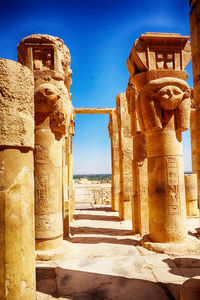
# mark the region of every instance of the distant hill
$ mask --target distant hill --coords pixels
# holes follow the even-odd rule
[[[107,180],[109,180],[107,179],[111,180],[111,174],[87,174],[85,175],[74,175],[73,178],[76,179],[85,178],[91,181]]]

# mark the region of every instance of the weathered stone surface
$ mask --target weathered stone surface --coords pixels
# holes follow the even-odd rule
[[[195,112],[192,112],[191,119],[191,126],[192,124],[191,131],[195,127],[196,140],[196,144],[194,144],[194,134],[190,137],[193,137],[192,146],[192,150],[193,158],[195,154],[196,156],[196,163],[194,163],[195,157],[193,160],[194,171],[196,171],[192,173],[197,173],[198,191],[198,204],[200,208],[200,140],[199,136],[200,130],[200,123],[199,119],[200,113],[200,60],[199,62],[200,54],[200,30],[199,25],[200,9],[200,5],[199,1],[194,0],[190,2],[191,9],[190,16],[190,28],[192,48],[192,60],[193,74],[194,96],[194,100]],[[196,155],[195,153],[195,145],[196,146]],[[191,132],[191,134],[195,132]]]
[[[188,36],[181,36],[180,34],[168,33],[151,33],[147,32],[147,33],[141,35],[139,39],[136,40],[132,48],[131,52],[127,61],[127,67],[131,77],[142,72],[145,72],[149,70],[160,70],[160,77],[164,77],[163,74],[163,70],[170,70],[183,71],[189,62],[191,58],[191,47]],[[132,79],[136,81],[136,78]]]
[[[0,59],[0,104],[1,108],[0,113],[1,132],[0,143],[0,241],[0,299],[13,300],[11,299],[35,300],[35,245],[34,241],[35,237],[34,218],[34,192],[33,169],[34,124],[33,76],[29,69],[16,62]]]
[[[111,114],[114,109],[112,108],[75,108],[74,110],[75,114]]]
[[[196,134],[196,111],[194,101],[194,91],[191,87],[191,97],[190,95],[191,103],[190,121],[190,137],[191,145],[192,163],[192,172],[193,174],[197,174],[197,151]]]
[[[34,105],[32,97],[33,89],[33,78],[28,68],[25,68],[19,64],[15,62],[10,60],[0,59],[0,145],[13,146],[21,146],[33,148],[34,146],[34,137],[32,134],[34,130]]]
[[[63,191],[67,182],[62,179],[64,169],[66,168],[65,163],[63,151],[65,140],[65,135],[70,133],[69,131],[73,110],[71,102],[71,95],[69,90],[72,82],[71,79],[72,72],[70,68],[71,57],[68,49],[60,38],[39,34],[29,36],[23,39],[18,46],[18,60],[23,64],[27,65],[34,72],[35,86],[35,121],[36,125],[35,130],[35,154],[34,158],[35,164],[35,183],[36,227],[36,250],[47,250],[56,248],[60,246],[62,242],[63,232],[63,227],[68,227],[63,225],[63,219],[67,221],[63,213],[64,201],[64,196]]]
[[[119,211],[120,191],[120,171],[119,150],[119,139],[118,122],[117,111],[113,110],[110,115],[108,130],[109,128],[109,136],[111,140],[111,153],[112,173],[112,201],[112,209],[115,211]]]
[[[132,215],[133,229],[135,233],[145,234],[149,233],[149,215],[148,192],[148,183],[147,160],[147,153],[146,138],[145,134],[141,132],[137,114],[136,107],[137,94],[136,87],[129,83],[126,91],[126,95],[128,103],[128,107],[131,118],[131,127],[133,139],[133,163],[132,167],[133,177],[133,187],[132,210]]]
[[[128,111],[128,105],[126,95],[123,93],[119,93],[116,99],[117,105],[118,126],[119,138],[119,148],[120,170],[120,194],[119,211],[120,219],[125,220],[129,220],[132,218],[131,199],[132,201],[133,192],[132,185],[133,187],[132,176],[132,171],[133,147],[133,140],[131,132],[131,122],[130,115]]]
[[[185,183],[185,188],[186,202],[187,216],[198,216],[199,214],[198,208],[197,189],[197,175],[195,174],[186,174],[184,175]]]
[[[188,129],[190,114],[190,90],[185,80],[187,78],[184,69],[191,57],[190,48],[190,44],[187,37],[182,37],[177,34],[146,33],[139,38],[135,43],[127,62],[127,66],[130,74],[130,83],[135,84],[139,93],[136,105],[141,130],[146,134],[147,143],[148,173],[149,213],[150,237],[152,241],[161,243],[174,242],[183,242],[187,235],[187,232],[185,224],[186,216],[182,154],[181,132]]]
[[[160,108],[158,106],[157,113],[151,113],[151,107],[148,111],[149,115],[143,110],[143,115],[144,127],[146,131],[147,141],[148,170],[149,182],[150,219],[150,236],[152,240],[161,242],[180,241],[186,237],[185,220],[185,206],[184,185],[181,139],[179,132],[187,127],[189,119],[188,113],[191,109],[189,108],[184,115],[177,106],[177,110],[166,110],[162,111],[162,116],[163,116],[166,111],[166,117],[161,117],[158,112]],[[158,95],[160,92],[160,83],[167,86],[171,84],[171,79],[166,78],[164,79],[158,79],[157,82],[152,81],[152,88],[149,89],[147,84],[142,91],[140,97],[141,108],[143,99],[147,102],[147,106],[159,96],[153,95],[152,100],[145,95],[150,95],[151,91],[155,90],[159,90]],[[186,103],[186,107],[187,109],[189,99],[186,93],[186,98],[180,102],[185,111],[184,100]],[[187,90],[187,85],[184,81],[180,96]],[[163,95],[168,95],[166,90]],[[165,224],[163,227],[163,220],[165,220]],[[154,142],[159,140],[159,143]]]

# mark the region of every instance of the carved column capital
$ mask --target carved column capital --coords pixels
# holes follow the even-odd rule
[[[190,90],[188,84],[183,80],[176,78],[168,77],[153,80],[146,84],[141,91],[137,103],[137,109],[139,117],[140,125],[143,131],[160,130],[164,129],[170,121],[170,129],[178,131],[183,131],[187,130],[189,126],[190,110]]]

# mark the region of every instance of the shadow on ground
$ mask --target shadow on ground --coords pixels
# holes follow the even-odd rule
[[[198,259],[190,257],[178,257],[174,258],[168,258],[163,260],[169,267],[174,263],[181,273],[181,276],[188,278],[194,277],[196,276],[200,276],[200,259]],[[175,274],[175,268],[170,268],[169,272],[173,274]]]
[[[110,206],[93,207],[87,207],[85,203],[81,204],[76,204],[75,208],[76,210],[85,211],[100,211],[111,212],[113,211]]]
[[[36,269],[37,279],[37,291],[50,295],[56,298],[62,297],[67,299],[78,300],[129,300],[127,299],[136,300],[143,300],[147,299],[158,300],[165,300],[174,299],[170,291],[168,290],[167,285],[156,283],[150,281],[137,279],[131,279],[123,277],[93,273],[73,270],[64,269],[59,267],[55,268],[45,267],[46,268],[40,267]]]
[[[70,237],[72,238],[67,238],[66,240],[72,243],[89,244],[107,243],[112,244],[117,244],[133,246],[139,246],[140,244],[141,243],[137,240],[133,239],[121,239],[105,237]]]
[[[74,220],[89,220],[104,221],[109,221],[120,222],[120,221],[119,217],[115,216],[94,215],[84,214],[80,214],[78,215],[74,215]]]
[[[75,227],[71,226],[70,229],[71,235],[82,234],[90,234],[105,235],[118,236],[122,236],[133,235],[133,230],[114,229],[106,228],[87,227]]]

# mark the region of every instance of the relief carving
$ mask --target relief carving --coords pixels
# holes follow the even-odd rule
[[[42,48],[36,49],[37,48],[33,49],[33,70],[35,71],[50,70],[54,70],[54,49],[47,49],[49,48],[40,49]]]
[[[167,77],[150,81],[149,83],[145,85],[140,94],[137,103],[140,118],[139,119],[141,128],[145,131],[154,130],[162,130],[168,123],[174,115],[174,129],[178,131],[184,131],[188,129],[190,116],[190,90],[187,83],[183,80],[175,78]]]

